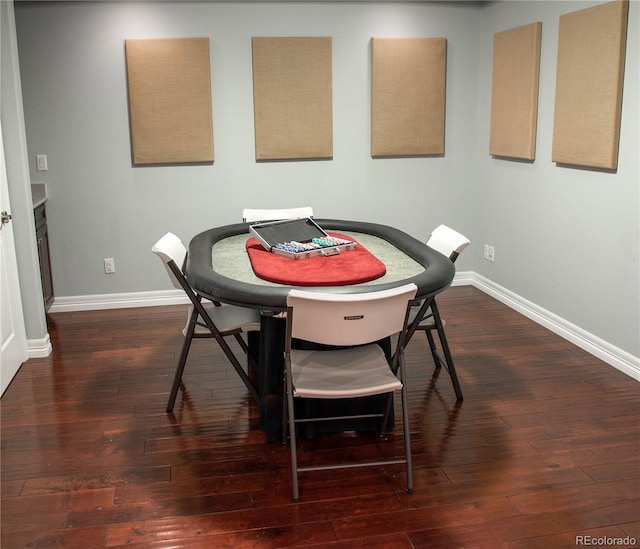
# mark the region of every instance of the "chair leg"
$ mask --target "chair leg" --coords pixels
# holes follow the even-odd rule
[[[166,409],[166,413],[171,413],[173,409],[182,377],[193,336],[195,330],[198,313],[195,309],[192,309],[186,334],[185,335],[179,359],[176,369],[173,383]]]
[[[241,334],[237,333],[234,336],[240,346],[245,354],[247,354],[249,350],[248,346]]]
[[[425,334],[427,338],[432,355],[436,368],[439,369],[442,367],[442,361],[436,347],[434,338],[430,330],[425,330]]]
[[[256,389],[234,354],[223,337],[215,337],[218,343],[241,379],[249,391],[251,395],[256,402],[259,402],[259,397]]]
[[[381,437],[386,431],[388,427],[388,424],[391,412],[391,408],[393,403],[393,393],[389,393],[387,399],[385,406],[385,409],[383,414],[383,418],[381,424],[380,433]]]
[[[412,463],[411,449],[410,430],[408,408],[408,400],[406,382],[406,378],[404,358],[402,351],[399,358],[400,362],[400,379],[402,383],[401,395],[402,405],[403,425],[405,452],[407,483],[407,492],[412,495],[413,492]]]
[[[288,402],[288,398],[286,398],[287,392],[286,376],[283,380],[283,394],[286,397],[282,399],[282,407],[283,411],[282,416],[282,443],[285,444],[287,440],[288,430],[288,411],[289,407]]]
[[[458,401],[463,401],[463,396],[455,368],[453,358],[450,351],[439,311],[435,299],[432,304],[432,311],[433,313],[437,331],[443,351],[445,360],[445,364],[452,381],[455,393]]]
[[[246,373],[252,387],[256,388],[259,384],[258,371],[259,373],[258,365],[251,353],[250,348],[247,342],[240,333],[236,333],[234,336],[245,354],[247,361],[247,369]],[[247,338],[249,338],[252,332],[247,332]]]
[[[199,300],[194,303],[194,308],[207,327],[228,359],[256,402],[260,402],[257,391],[247,374],[229,346],[227,342],[217,329],[206,312]]]
[[[292,478],[292,483],[293,501],[297,503],[299,499],[298,472],[297,465],[297,447],[296,432],[295,417],[293,397],[293,386],[290,371],[287,366],[286,379],[286,403],[285,405],[287,412],[289,427],[290,450],[291,456]]]

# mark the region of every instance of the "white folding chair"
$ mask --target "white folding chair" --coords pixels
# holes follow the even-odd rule
[[[434,297],[429,308],[427,308],[415,330],[425,332],[437,370],[444,365],[451,378],[457,400],[462,401],[463,396],[453,360],[444,329],[445,322],[441,317]],[[445,225],[439,225],[431,234],[427,242],[428,246],[448,257],[454,263],[461,252],[470,244],[470,240],[460,233]],[[433,335],[433,331],[437,332],[444,357],[439,354]],[[409,324],[413,323],[421,310],[417,307],[413,307]]]
[[[281,209],[264,209],[244,208],[242,212],[243,221],[248,223],[275,221],[313,217],[313,209],[309,206],[302,207]]]
[[[171,233],[167,233],[152,247],[152,251],[162,259],[174,287],[183,290],[191,302],[187,323],[183,331],[184,340],[175,373],[174,380],[166,410],[169,414],[173,409],[192,340],[196,338],[214,338],[218,343],[254,399],[258,401],[258,394],[252,382],[225,339],[228,336],[234,336],[249,360],[248,347],[241,334],[245,332],[260,330],[260,314],[257,310],[218,303],[205,307],[200,296],[196,294],[188,283],[182,270],[187,253],[186,249],[178,237]]]
[[[427,241],[427,245],[446,256],[454,263],[460,254],[470,244],[470,240],[462,234],[443,224],[435,228]]]
[[[408,284],[394,289],[358,294],[336,294],[297,290],[290,290],[287,300],[287,321],[285,345],[285,371],[286,391],[285,416],[288,420],[293,482],[293,499],[297,502],[299,498],[298,473],[308,471],[402,463],[406,464],[407,490],[410,494],[413,490],[407,395],[405,376],[404,351],[407,322],[412,303],[417,291],[415,284]],[[401,391],[405,457],[371,462],[350,462],[326,465],[299,467],[297,461],[296,425],[303,422],[341,420],[352,416],[345,416],[299,419],[295,417],[294,398],[347,399],[389,393],[387,412],[361,415],[357,417],[381,417],[380,432],[386,430],[392,393],[397,390]],[[398,334],[394,354],[394,363],[391,367],[382,349],[374,342]],[[305,350],[293,348],[292,339],[332,346],[330,350]]]

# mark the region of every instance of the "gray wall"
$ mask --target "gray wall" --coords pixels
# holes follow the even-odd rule
[[[392,224],[422,239],[436,225],[444,222],[467,234],[474,244],[458,261],[458,270],[475,272],[631,354],[640,356],[638,179],[638,1],[631,2],[619,170],[615,174],[565,168],[552,164],[551,153],[558,16],[599,2],[399,3],[350,3],[26,2],[15,5],[28,147],[32,182],[47,182],[49,223],[55,288],[57,297],[166,290],[169,282],[149,248],[168,229],[185,239],[211,226],[239,221],[244,206],[279,207],[312,204],[317,216],[369,220]],[[168,37],[205,36],[210,38],[216,162],[211,166],[131,167],[124,46],[125,38]],[[251,36],[331,36],[333,40],[334,159],[330,161],[255,163],[254,156],[251,60]],[[442,158],[371,159],[369,152],[369,41],[372,36],[442,36],[448,39],[446,153]],[[493,159],[488,154],[492,45],[493,33],[532,21],[543,21],[540,103],[536,162],[530,164]],[[484,242],[496,247],[496,262],[492,265],[481,258]],[[49,171],[35,171],[35,154],[48,154]],[[101,259],[115,257],[117,273],[105,276]]]
[[[640,269],[638,257],[640,250],[640,188],[638,86],[640,2],[630,2],[619,160],[617,173],[562,167],[551,162],[556,70],[558,25],[560,15],[603,2],[517,2],[495,3],[483,10],[483,27],[479,48],[482,53],[479,67],[477,184],[474,190],[477,223],[474,228],[477,243],[488,242],[496,246],[496,263],[492,264],[482,260],[482,246],[474,246],[474,270],[502,286],[636,356],[640,356]],[[532,165],[493,159],[487,155],[493,33],[535,21],[543,21],[536,160]]]

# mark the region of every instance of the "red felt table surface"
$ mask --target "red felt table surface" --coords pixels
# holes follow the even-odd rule
[[[247,239],[246,247],[254,272],[259,278],[272,282],[295,286],[335,286],[361,283],[377,279],[385,274],[386,268],[384,264],[359,243],[355,249],[330,256],[317,256],[305,259],[294,259],[274,254],[266,250],[254,237]],[[351,237],[335,233],[327,233],[338,238],[353,240]]]

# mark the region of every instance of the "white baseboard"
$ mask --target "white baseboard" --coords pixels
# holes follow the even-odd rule
[[[452,286],[472,285],[501,302],[633,378],[640,381],[640,359],[614,346],[592,334],[546,310],[518,295],[471,271],[456,273]],[[116,294],[107,294],[91,296],[57,297],[50,309],[50,313],[168,305],[185,304],[189,301],[181,290],[173,290]],[[48,334],[44,341],[28,340],[29,357],[37,357],[48,356],[51,350]]]
[[[53,349],[50,341],[50,337],[48,332],[45,337],[41,339],[31,339],[27,340],[28,358],[44,358],[50,355]]]
[[[456,272],[453,282],[452,281],[452,286],[456,286],[473,285],[473,282],[475,273],[471,271],[464,272]]]
[[[188,303],[188,299],[184,292],[180,290],[174,289],[175,290],[141,292],[117,294],[106,294],[81,296],[63,297],[56,297],[49,311],[51,313],[78,311],[97,310],[154,306],[184,304]]]
[[[496,284],[483,276],[473,273],[472,285],[558,335],[640,382],[640,359],[623,350],[618,348],[547,310]]]

